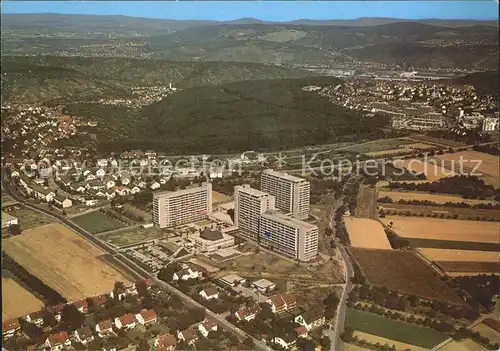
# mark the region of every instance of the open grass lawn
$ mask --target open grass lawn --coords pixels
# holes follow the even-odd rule
[[[430,328],[418,326],[413,324],[392,320],[379,315],[368,312],[360,311],[348,307],[347,315],[346,326],[362,332],[372,334],[393,340],[430,349],[445,340],[447,337]]]
[[[102,213],[98,211],[94,211],[80,216],[74,217],[71,220],[76,224],[94,234],[114,230],[122,228],[126,226],[126,224],[114,219],[109,217]]]
[[[16,205],[15,209],[11,209],[5,212],[17,218],[22,230],[24,230],[44,225],[49,224],[55,222],[55,220],[43,214],[27,208],[20,205]]]
[[[102,233],[97,235],[99,239],[104,240],[109,243],[115,246],[119,247],[136,244],[146,241],[159,238],[166,237],[168,235],[161,230],[157,228],[151,227],[153,228],[132,227],[132,228],[127,227],[120,230],[115,231],[108,233]]]

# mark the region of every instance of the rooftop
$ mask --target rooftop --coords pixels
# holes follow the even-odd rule
[[[262,172],[262,173],[281,178],[282,179],[290,181],[296,183],[305,182],[308,180],[291,175],[287,173],[279,172],[271,169],[267,169]]]
[[[235,187],[235,189],[238,188],[238,190],[247,194],[257,197],[269,196],[269,194],[265,192],[252,188],[249,186],[239,186]]]
[[[208,184],[210,184],[206,182],[201,185],[202,186],[197,186],[180,190],[174,191],[164,191],[154,192],[153,194],[153,198],[159,198],[172,197],[184,195],[186,194],[195,193],[200,191],[204,191],[208,190]]]
[[[288,216],[277,210],[269,210],[262,214],[262,217],[273,220],[279,223],[290,226],[297,227],[301,227],[306,229],[307,230],[312,230],[317,228],[317,226],[295,218],[291,217]]]
[[[259,288],[265,289],[273,285],[275,285],[276,284],[266,279],[259,279],[259,280],[252,282],[252,286],[253,285]]]

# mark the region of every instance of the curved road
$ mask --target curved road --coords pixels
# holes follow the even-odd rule
[[[354,271],[347,252],[342,244],[337,239],[337,246],[341,255],[341,257],[344,263],[344,270],[345,274],[344,276],[345,282],[343,291],[339,302],[334,329],[329,329],[328,334],[331,341],[331,351],[343,351],[343,343],[340,336],[344,328],[346,313],[346,307],[347,297],[352,288],[351,278],[354,277]],[[337,201],[332,211],[332,219],[331,226],[335,236],[336,226],[334,216],[337,211],[343,204],[344,200],[344,196],[341,196]]]
[[[152,278],[156,284],[164,288],[170,292],[177,295],[184,301],[199,308],[205,309],[207,315],[216,320],[228,330],[240,338],[244,339],[248,337],[252,338],[258,350],[271,350],[263,342],[252,337],[225,319],[224,315],[215,314],[191,298],[174,287],[161,280],[157,279],[155,275],[148,272],[129,259],[120,252],[105,242],[97,238],[89,232],[60,215],[44,209],[39,208],[29,203],[10,188],[9,184],[2,182],[2,188],[8,195],[25,206],[35,211],[42,213],[58,220],[63,223],[88,240],[92,242],[114,257],[131,275],[141,278]]]

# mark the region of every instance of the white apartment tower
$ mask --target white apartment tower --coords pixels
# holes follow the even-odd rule
[[[310,184],[307,180],[287,174],[268,169],[263,171],[261,177],[261,190],[274,196],[276,208],[288,214],[289,212],[295,218],[300,219],[304,219],[308,218],[310,201]]]
[[[271,209],[275,209],[275,200],[273,196],[264,192],[252,188],[247,184],[234,187],[234,199],[235,203],[234,218],[234,223],[240,230],[241,234],[252,240],[257,240],[259,231],[259,222],[261,214]]]
[[[207,182],[198,187],[194,187],[176,191],[163,191],[153,193],[153,222],[156,227],[162,228],[175,226],[195,221],[206,217],[212,212],[212,184]]]
[[[317,254],[318,242],[318,228],[317,226],[285,215],[275,210],[271,210],[261,215],[260,219],[259,236],[259,244],[264,247],[271,249],[279,253],[301,261],[309,261],[315,258]]]

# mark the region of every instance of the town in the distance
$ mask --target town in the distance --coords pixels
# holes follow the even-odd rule
[[[116,15],[102,16],[89,2],[66,13],[47,13],[21,3],[2,5],[1,201],[2,209],[2,350],[179,351],[183,350],[404,351],[483,351],[500,349],[500,171],[498,49],[498,19],[453,19],[438,12],[464,6],[490,17],[499,4],[467,1],[437,6],[437,2],[410,5],[428,14],[429,20],[364,16],[369,10],[380,15],[380,8],[400,18],[389,3],[367,1],[353,19],[332,20],[306,19],[299,10],[295,18],[270,21],[238,16],[238,3],[224,5],[226,15],[234,11],[234,20],[213,20],[202,2],[144,3],[130,14],[128,1],[115,8]],[[207,20],[173,20],[137,13],[147,8],[160,14],[177,6],[207,13]],[[312,6],[332,14],[340,10],[340,3],[297,3],[305,15]],[[271,6],[259,1],[255,8]]]

